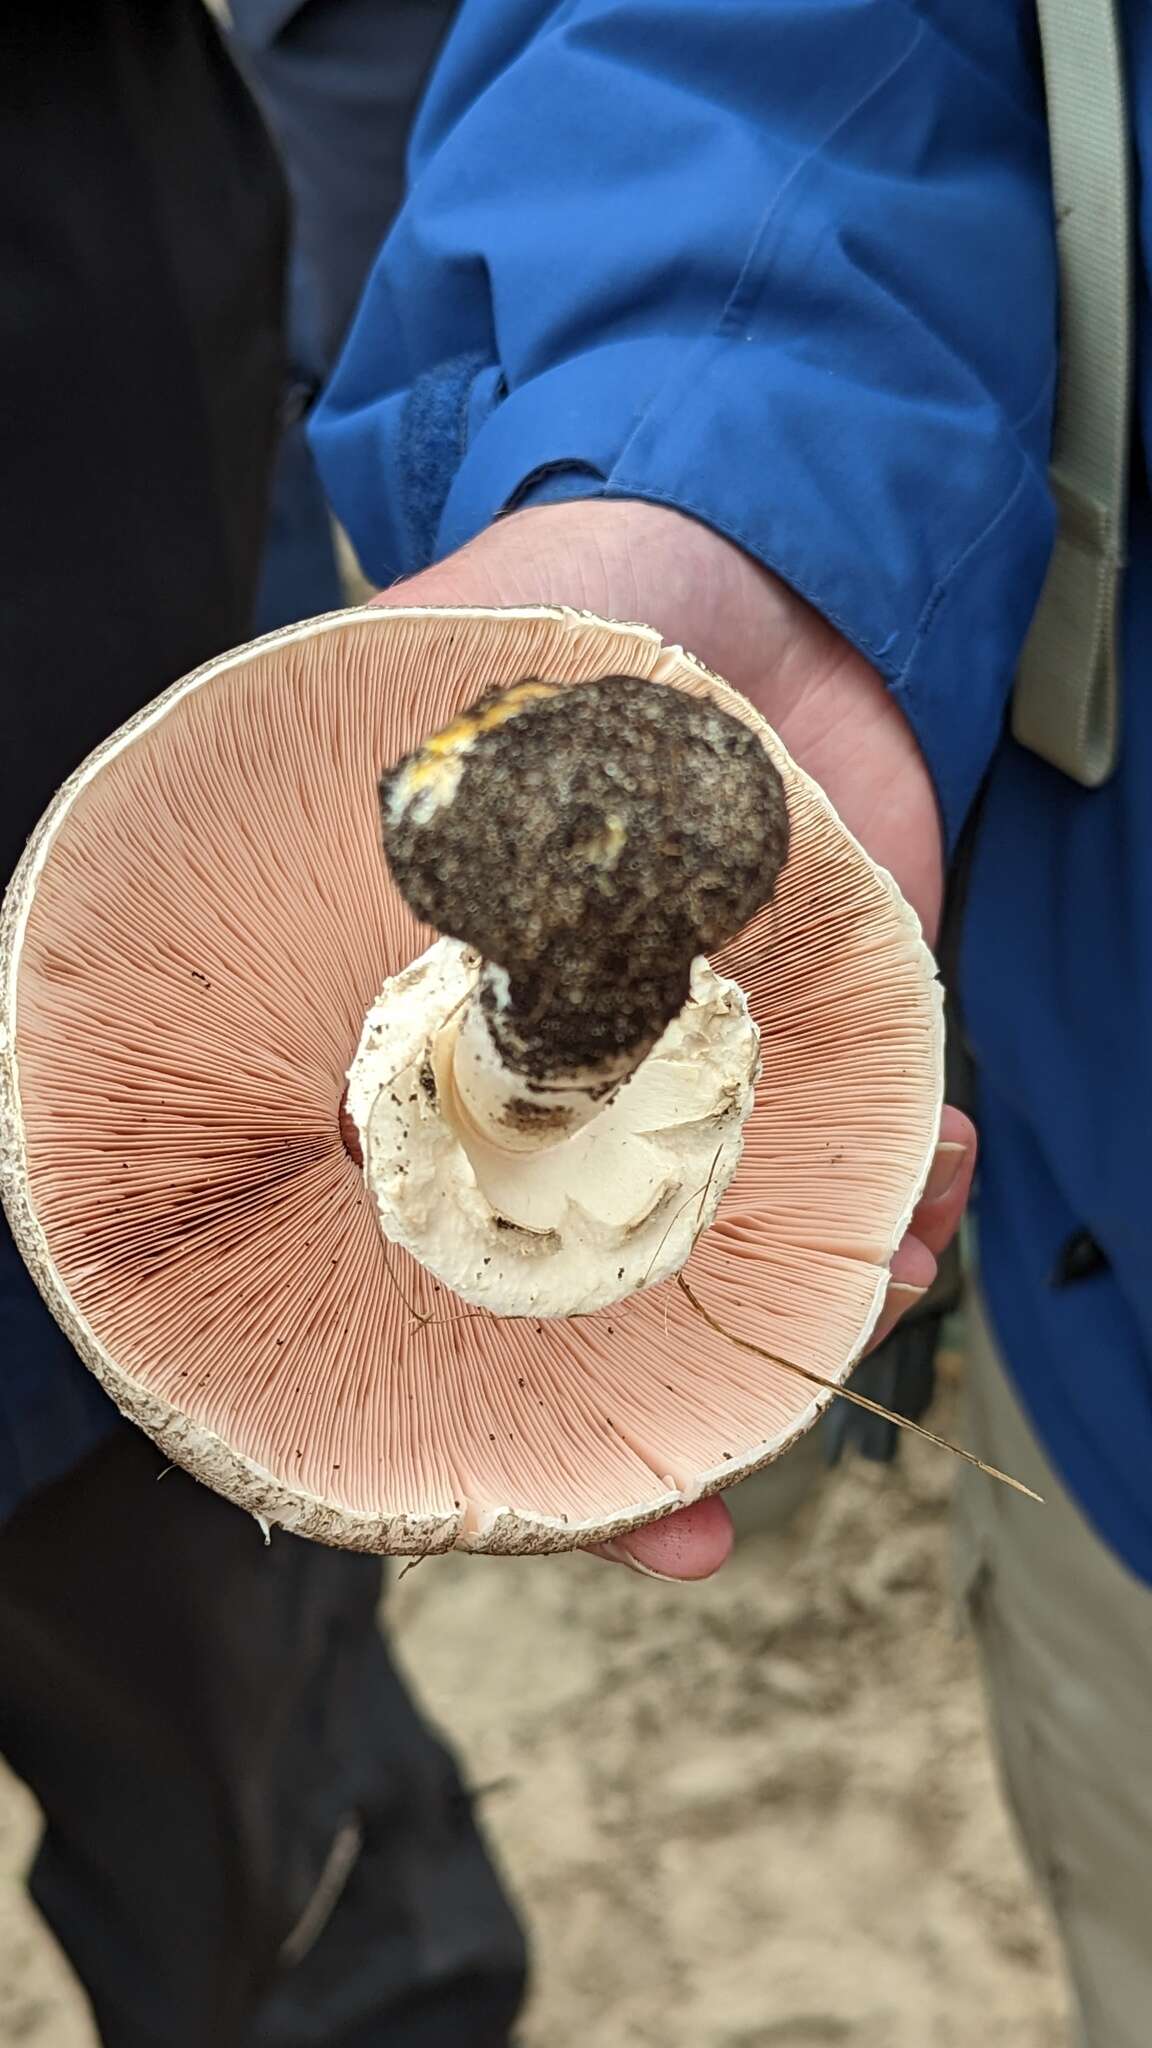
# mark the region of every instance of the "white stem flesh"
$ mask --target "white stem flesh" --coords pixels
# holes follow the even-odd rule
[[[538,1152],[568,1140],[608,1106],[622,1082],[638,1067],[651,1045],[645,1044],[602,1066],[550,1076],[547,1081],[534,1081],[507,1065],[491,1033],[488,1005],[480,1000],[483,988],[500,1012],[507,1003],[507,978],[501,969],[485,964],[476,993],[462,1013],[453,1054],[452,1086],[462,1127],[498,1149],[516,1153]]]
[[[480,963],[473,951],[442,939],[385,987],[370,1013],[348,1080],[347,1108],[359,1135],[366,1181],[385,1237],[403,1247],[465,1301],[505,1315],[566,1316],[604,1307],[681,1269],[699,1232],[710,1224],[739,1159],[759,1069],[759,1036],[739,985],[716,974],[705,959],[694,963],[690,1000],[628,1081],[588,1122],[561,1141],[526,1153],[491,1144],[460,1112],[456,1081],[464,1018],[475,992]]]

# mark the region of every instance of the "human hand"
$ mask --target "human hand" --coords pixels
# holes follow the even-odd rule
[[[587,500],[521,511],[499,521],[452,557],[377,596],[376,604],[480,605],[567,604],[609,618],[642,621],[693,653],[747,696],[779,734],[793,757],[823,787],[844,822],[876,861],[891,872],[920,917],[930,943],[937,933],[943,886],[943,852],[934,790],[912,730],[878,674],[822,617],[772,574],[711,529],[675,511],[634,501]],[[967,1118],[951,1108],[944,1112],[936,1161],[906,1237],[894,1257],[886,1306],[872,1341],[875,1346],[927,1287],[964,1210],[975,1160],[975,1134]],[[733,1529],[723,1501],[713,1497],[630,1534],[597,1553],[644,1573],[676,1579],[703,1579],[719,1568],[731,1550]]]

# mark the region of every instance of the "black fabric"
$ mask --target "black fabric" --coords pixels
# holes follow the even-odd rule
[[[281,393],[287,198],[269,137],[201,0],[53,0],[0,10],[0,883],[58,784],[120,722],[197,663],[249,636]],[[110,1413],[57,1338],[51,1337],[9,1240],[0,1254],[0,1515],[107,1434]]]
[[[325,497],[306,436],[308,410],[333,367],[373,262],[403,197],[407,145],[421,91],[458,0],[230,0],[230,44],[280,145],[292,192],[295,230],[290,295],[289,336],[293,383],[277,474],[257,625],[264,632],[308,614],[334,609],[344,601]]]
[[[0,1527],[0,1749],[42,1802],[47,1822],[32,1889],[84,1982],[107,2048],[502,2048],[522,1991],[521,1939],[477,1834],[452,1761],[418,1723],[376,1630],[379,1565],[276,1535],[266,1548],[255,1522],[162,1463],[145,1439],[117,1425],[76,1361],[63,1356],[8,1242],[0,1276],[0,1509],[25,1496]],[[7,872],[52,790],[94,743],[177,676],[248,635],[281,392],[285,197],[272,146],[200,0],[51,0],[7,10],[0,32],[0,705],[0,865]],[[104,1438],[103,1446],[48,1485],[61,1460]]]
[[[351,322],[372,264],[401,202],[406,183],[406,152],[417,105],[439,48],[457,10],[458,0],[231,0],[231,43],[280,142],[292,189],[295,215],[295,304],[292,325],[295,368],[304,380],[327,377]]]
[[[283,271],[288,209],[281,175],[262,123],[200,0],[50,0],[5,9],[0,39],[0,468],[4,483],[0,559],[0,875],[10,872],[26,835],[59,782],[117,723],[187,670],[245,636],[251,616],[281,385]]]
[[[377,1630],[380,1564],[275,1533],[267,1546],[255,1521],[172,1469],[137,1432],[124,1432],[66,1479],[36,1495],[0,1529],[0,1748],[41,1800],[47,1824],[31,1890],[84,1980],[107,2048],[467,2048],[502,2048],[521,1998],[524,1963],[519,1932],[485,1854],[454,1766],[409,1705]],[[341,1845],[352,1861],[341,1882]]]

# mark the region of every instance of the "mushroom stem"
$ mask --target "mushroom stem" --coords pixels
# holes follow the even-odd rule
[[[383,988],[369,1015],[348,1079],[347,1122],[382,1229],[464,1300],[504,1315],[564,1316],[605,1306],[679,1271],[701,1229],[708,1227],[738,1162],[759,1068],[759,1035],[742,991],[700,959],[693,966],[688,1001],[624,1089],[601,1107],[595,1121],[548,1148],[514,1151],[503,1140],[493,1144],[464,1111],[458,1092],[460,1021],[477,986],[477,954],[453,939],[441,939]]]
[[[486,1143],[506,1153],[543,1151],[572,1136],[608,1105],[688,1002],[693,961],[731,938],[770,897],[788,850],[788,820],[780,777],[758,736],[727,711],[658,683],[614,677],[572,687],[533,678],[479,701],[389,772],[380,785],[385,849],[396,884],[418,917],[476,950],[482,962],[476,988],[455,1029],[451,1077],[441,1071],[443,1106]]]
[[[500,1150],[521,1154],[543,1150],[570,1138],[606,1107],[651,1049],[651,1041],[585,1069],[555,1071],[545,1079],[532,1079],[508,1062],[493,1030],[492,1013],[507,1008],[507,977],[488,962],[482,966],[476,990],[452,1031],[451,1092],[460,1124]]]

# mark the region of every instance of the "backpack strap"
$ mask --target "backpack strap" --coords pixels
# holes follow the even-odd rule
[[[1050,568],[1019,666],[1012,703],[1012,730],[1019,742],[1087,788],[1100,786],[1115,767],[1119,741],[1120,605],[1126,522],[1128,453],[1132,411],[1134,294],[1132,174],[1123,49],[1116,0],[1038,0],[1045,73],[1060,271],[1060,370],[1050,476],[1060,522]]]

